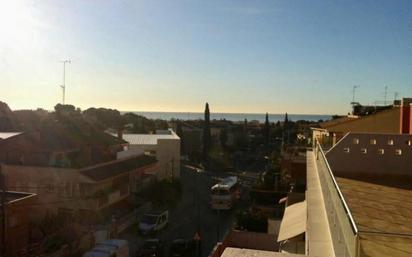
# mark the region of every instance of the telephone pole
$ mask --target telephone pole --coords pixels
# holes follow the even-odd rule
[[[69,63],[70,65],[71,61],[69,60],[65,60],[61,61],[63,64],[63,84],[61,86],[63,95],[62,96],[62,103],[64,106],[65,102],[65,71],[66,63]]]

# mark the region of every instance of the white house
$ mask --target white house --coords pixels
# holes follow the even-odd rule
[[[181,141],[179,137],[171,128],[167,130],[157,130],[155,134],[125,134],[121,135],[123,140],[127,141],[128,144],[123,151],[117,153],[117,157],[118,159],[140,154],[144,153],[147,155],[155,156],[158,161],[158,168],[156,173],[157,179],[163,179],[167,177],[180,177],[180,145]]]

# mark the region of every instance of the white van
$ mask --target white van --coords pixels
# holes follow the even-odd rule
[[[165,211],[148,213],[144,214],[139,223],[139,229],[140,233],[144,235],[146,234],[155,233],[163,229],[167,226],[168,222],[168,216],[169,214],[167,210]]]

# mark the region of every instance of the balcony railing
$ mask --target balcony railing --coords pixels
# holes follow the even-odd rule
[[[321,146],[318,141],[315,146],[316,165],[318,170],[320,182],[324,199],[331,234],[335,253],[335,256],[340,257],[356,257],[358,254],[358,230],[347,204],[340,190]]]

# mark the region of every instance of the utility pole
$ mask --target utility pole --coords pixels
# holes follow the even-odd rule
[[[65,60],[61,61],[63,64],[63,84],[61,86],[63,94],[62,97],[62,103],[64,106],[65,102],[65,71],[66,63],[69,63],[70,65],[71,61],[69,60]]]

